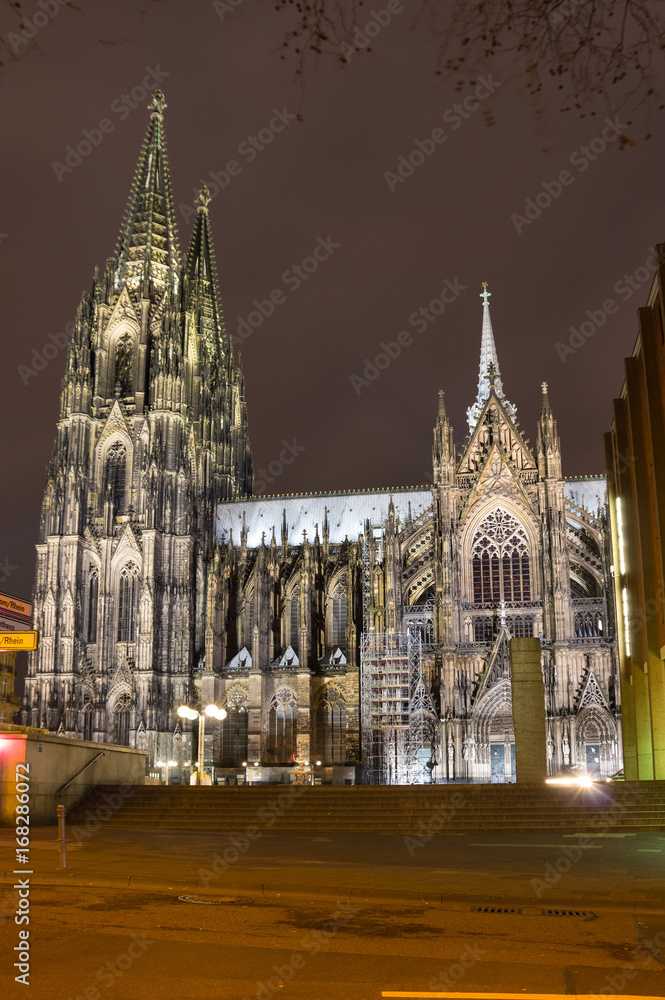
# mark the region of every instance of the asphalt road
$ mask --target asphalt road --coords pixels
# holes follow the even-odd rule
[[[31,950],[30,990],[11,982],[10,953],[17,939],[17,927],[7,919],[1,929],[3,998],[28,996],[42,1000],[106,1000],[116,998],[272,1000],[273,996],[291,1000],[379,1000],[387,992],[437,991],[508,993],[523,996],[562,994],[665,996],[665,948],[652,942],[665,940],[665,916],[600,910],[593,916],[543,916],[535,906],[520,914],[471,912],[469,905],[409,906],[362,905],[292,896],[283,900],[252,897],[178,896],[172,893],[53,886],[33,889],[31,903]]]
[[[117,998],[272,1000],[379,1000],[384,996],[497,994],[520,996],[665,996],[665,834],[610,834],[581,841],[577,833],[440,836],[416,844],[402,837],[265,833],[245,849],[229,853],[230,834],[102,828],[94,837],[70,846],[67,871],[61,871],[53,827],[31,831],[30,955],[29,993],[13,979],[20,927],[13,920],[19,893],[11,887],[15,848],[9,830],[0,831],[0,868],[9,880],[0,892],[0,997],[27,996],[39,1000],[111,1000]],[[224,855],[233,862],[215,873],[213,860]]]

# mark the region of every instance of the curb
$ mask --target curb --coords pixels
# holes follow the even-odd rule
[[[55,885],[69,886],[73,888],[111,888],[165,892],[172,891],[211,895],[246,895],[267,898],[300,897],[313,897],[351,902],[382,904],[387,906],[406,903],[424,906],[469,905],[525,907],[547,910],[587,910],[635,913],[639,911],[665,915],[665,907],[661,901],[597,898],[592,894],[579,895],[575,898],[556,896],[543,900],[526,899],[522,896],[471,892],[431,893],[365,889],[356,887],[324,886],[295,886],[291,883],[284,884],[248,883],[237,885],[227,884],[211,887],[207,880],[193,879],[160,880],[146,876],[114,876],[101,873],[87,873],[53,872],[31,880],[30,885],[35,887]],[[3,872],[0,884],[11,885],[15,878],[13,872]]]

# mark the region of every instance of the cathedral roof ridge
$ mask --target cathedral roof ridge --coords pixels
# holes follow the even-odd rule
[[[343,490],[319,491],[294,493],[264,494],[257,496],[240,497],[225,499],[217,502],[221,505],[239,504],[251,502],[259,502],[267,500],[290,499],[323,498],[331,496],[344,496],[363,495],[401,493],[432,490],[432,483],[426,483],[410,486],[363,488]]]

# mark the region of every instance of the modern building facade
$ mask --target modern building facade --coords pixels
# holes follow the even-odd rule
[[[80,305],[63,383],[60,419],[44,500],[35,592],[35,623],[43,638],[29,665],[24,721],[75,737],[126,743],[183,765],[191,758],[190,735],[175,713],[182,702],[222,705],[228,717],[210,729],[210,757],[221,776],[283,780],[294,759],[318,761],[323,780],[352,781],[362,763],[366,781],[506,781],[514,775],[514,751],[508,646],[510,637],[541,638],[549,771],[580,763],[598,775],[613,773],[621,764],[621,713],[603,476],[564,480],[560,442],[545,383],[535,449],[531,448],[503,391],[486,287],[482,294],[481,355],[476,399],[467,412],[469,435],[458,454],[441,392],[433,442],[433,483],[422,487],[254,498],[242,373],[224,333],[204,188],[186,261],[180,264],[163,130],[163,98],[157,93],[115,257]]]
[[[624,733],[625,772],[628,779],[665,779],[665,396],[665,244],[656,247],[654,258],[655,276],[647,304],[638,311],[638,333],[632,356],[625,359],[625,380],[619,397],[614,400],[612,429],[605,437],[613,547],[614,580],[616,595]]]

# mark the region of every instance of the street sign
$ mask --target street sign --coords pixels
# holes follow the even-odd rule
[[[0,632],[11,631],[24,630],[31,625],[31,622],[24,619],[14,619],[5,614],[0,613]]]
[[[10,631],[0,632],[0,651],[4,652],[11,651],[29,651],[36,650],[38,642],[38,633],[35,629],[28,631]]]
[[[33,616],[33,604],[22,600],[14,596],[0,593],[0,614],[6,613],[11,618],[23,619],[27,621],[31,621]]]

